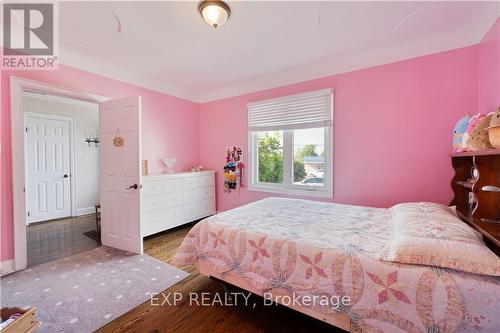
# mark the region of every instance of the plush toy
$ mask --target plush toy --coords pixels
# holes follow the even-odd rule
[[[490,144],[494,147],[496,148],[500,148],[500,107],[499,107],[496,112],[493,113],[488,127],[485,129],[488,133],[489,139]]]
[[[478,113],[474,115],[470,117],[470,119],[466,129],[462,137],[462,146],[464,150],[465,151],[469,150],[467,146],[467,142],[469,138],[472,134],[473,130],[475,127],[484,116],[483,114]]]
[[[453,150],[456,152],[462,152],[466,150],[466,146],[464,145],[463,144],[463,136],[467,128],[469,122],[471,118],[469,115],[467,115],[459,119],[454,128],[453,135]]]
[[[488,133],[485,129],[490,125],[490,121],[492,117],[492,113],[487,115],[482,115],[479,120],[474,127],[467,140],[467,148],[472,151],[477,151],[482,150],[489,149],[493,148],[489,142]]]

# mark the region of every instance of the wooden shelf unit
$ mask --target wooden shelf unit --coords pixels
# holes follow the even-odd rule
[[[494,149],[485,151],[458,153],[450,154],[455,174],[451,184],[454,193],[454,197],[451,204],[457,207],[457,211],[462,220],[469,224],[481,233],[484,237],[486,243],[498,254],[500,251],[500,192],[493,190],[484,189],[485,186],[493,186],[500,189],[500,149]],[[469,196],[474,195],[475,201],[471,206],[469,203]],[[473,176],[473,169],[476,169],[476,177]],[[489,222],[491,221],[498,221],[499,223]]]
[[[451,153],[450,156],[453,157],[464,157],[481,156],[496,155],[500,155],[500,148],[496,148],[498,149],[491,149],[479,151],[470,151],[459,153]]]

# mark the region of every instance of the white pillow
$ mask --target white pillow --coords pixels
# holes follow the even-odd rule
[[[444,267],[474,273],[487,275],[500,276],[500,259],[490,250],[486,246],[482,240],[481,234],[456,217],[450,208],[439,204],[422,202],[420,203],[406,203],[396,205],[390,208],[393,216],[393,234],[381,254],[380,259],[402,263]]]

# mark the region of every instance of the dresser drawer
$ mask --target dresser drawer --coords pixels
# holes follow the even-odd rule
[[[151,212],[170,208],[182,205],[183,201],[183,197],[182,192],[172,192],[167,194],[151,196],[141,198],[141,210],[145,212]]]
[[[171,192],[179,192],[183,190],[183,180],[181,179],[171,179],[173,180],[168,180],[164,182],[164,190],[166,193]]]
[[[215,213],[214,201],[213,198],[194,202],[184,205],[184,221],[189,222]]]
[[[143,186],[141,190],[141,196],[147,197],[145,196],[159,195],[172,192],[178,192],[182,191],[183,187],[183,179],[169,179],[171,180],[152,181],[144,182]]]
[[[148,196],[162,194],[164,190],[164,186],[163,182],[159,181],[153,181],[149,182],[143,182],[140,194],[142,196]]]
[[[206,187],[204,188],[199,188],[191,190],[186,190],[184,193],[184,202],[185,204],[190,202],[202,200],[212,198],[214,194],[214,190],[213,187]]]
[[[214,184],[214,177],[212,173],[211,175],[209,175],[198,177],[198,187],[212,187]]]
[[[193,176],[189,177],[187,177],[183,179],[183,187],[184,191],[188,190],[195,189],[198,187],[197,177]]]
[[[202,187],[214,186],[214,181],[212,173],[211,175],[207,175],[199,176],[198,175],[184,178],[184,190],[194,189]]]
[[[183,224],[183,212],[182,207],[178,207],[172,209],[164,210],[156,212],[148,213],[143,214],[141,218],[142,235],[146,236],[169,229],[177,226]]]

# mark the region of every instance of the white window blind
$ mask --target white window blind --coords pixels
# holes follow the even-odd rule
[[[280,98],[248,103],[248,121],[249,131],[287,130],[311,128],[324,127],[332,126],[333,118],[333,92],[331,89],[317,91],[288,96]]]

